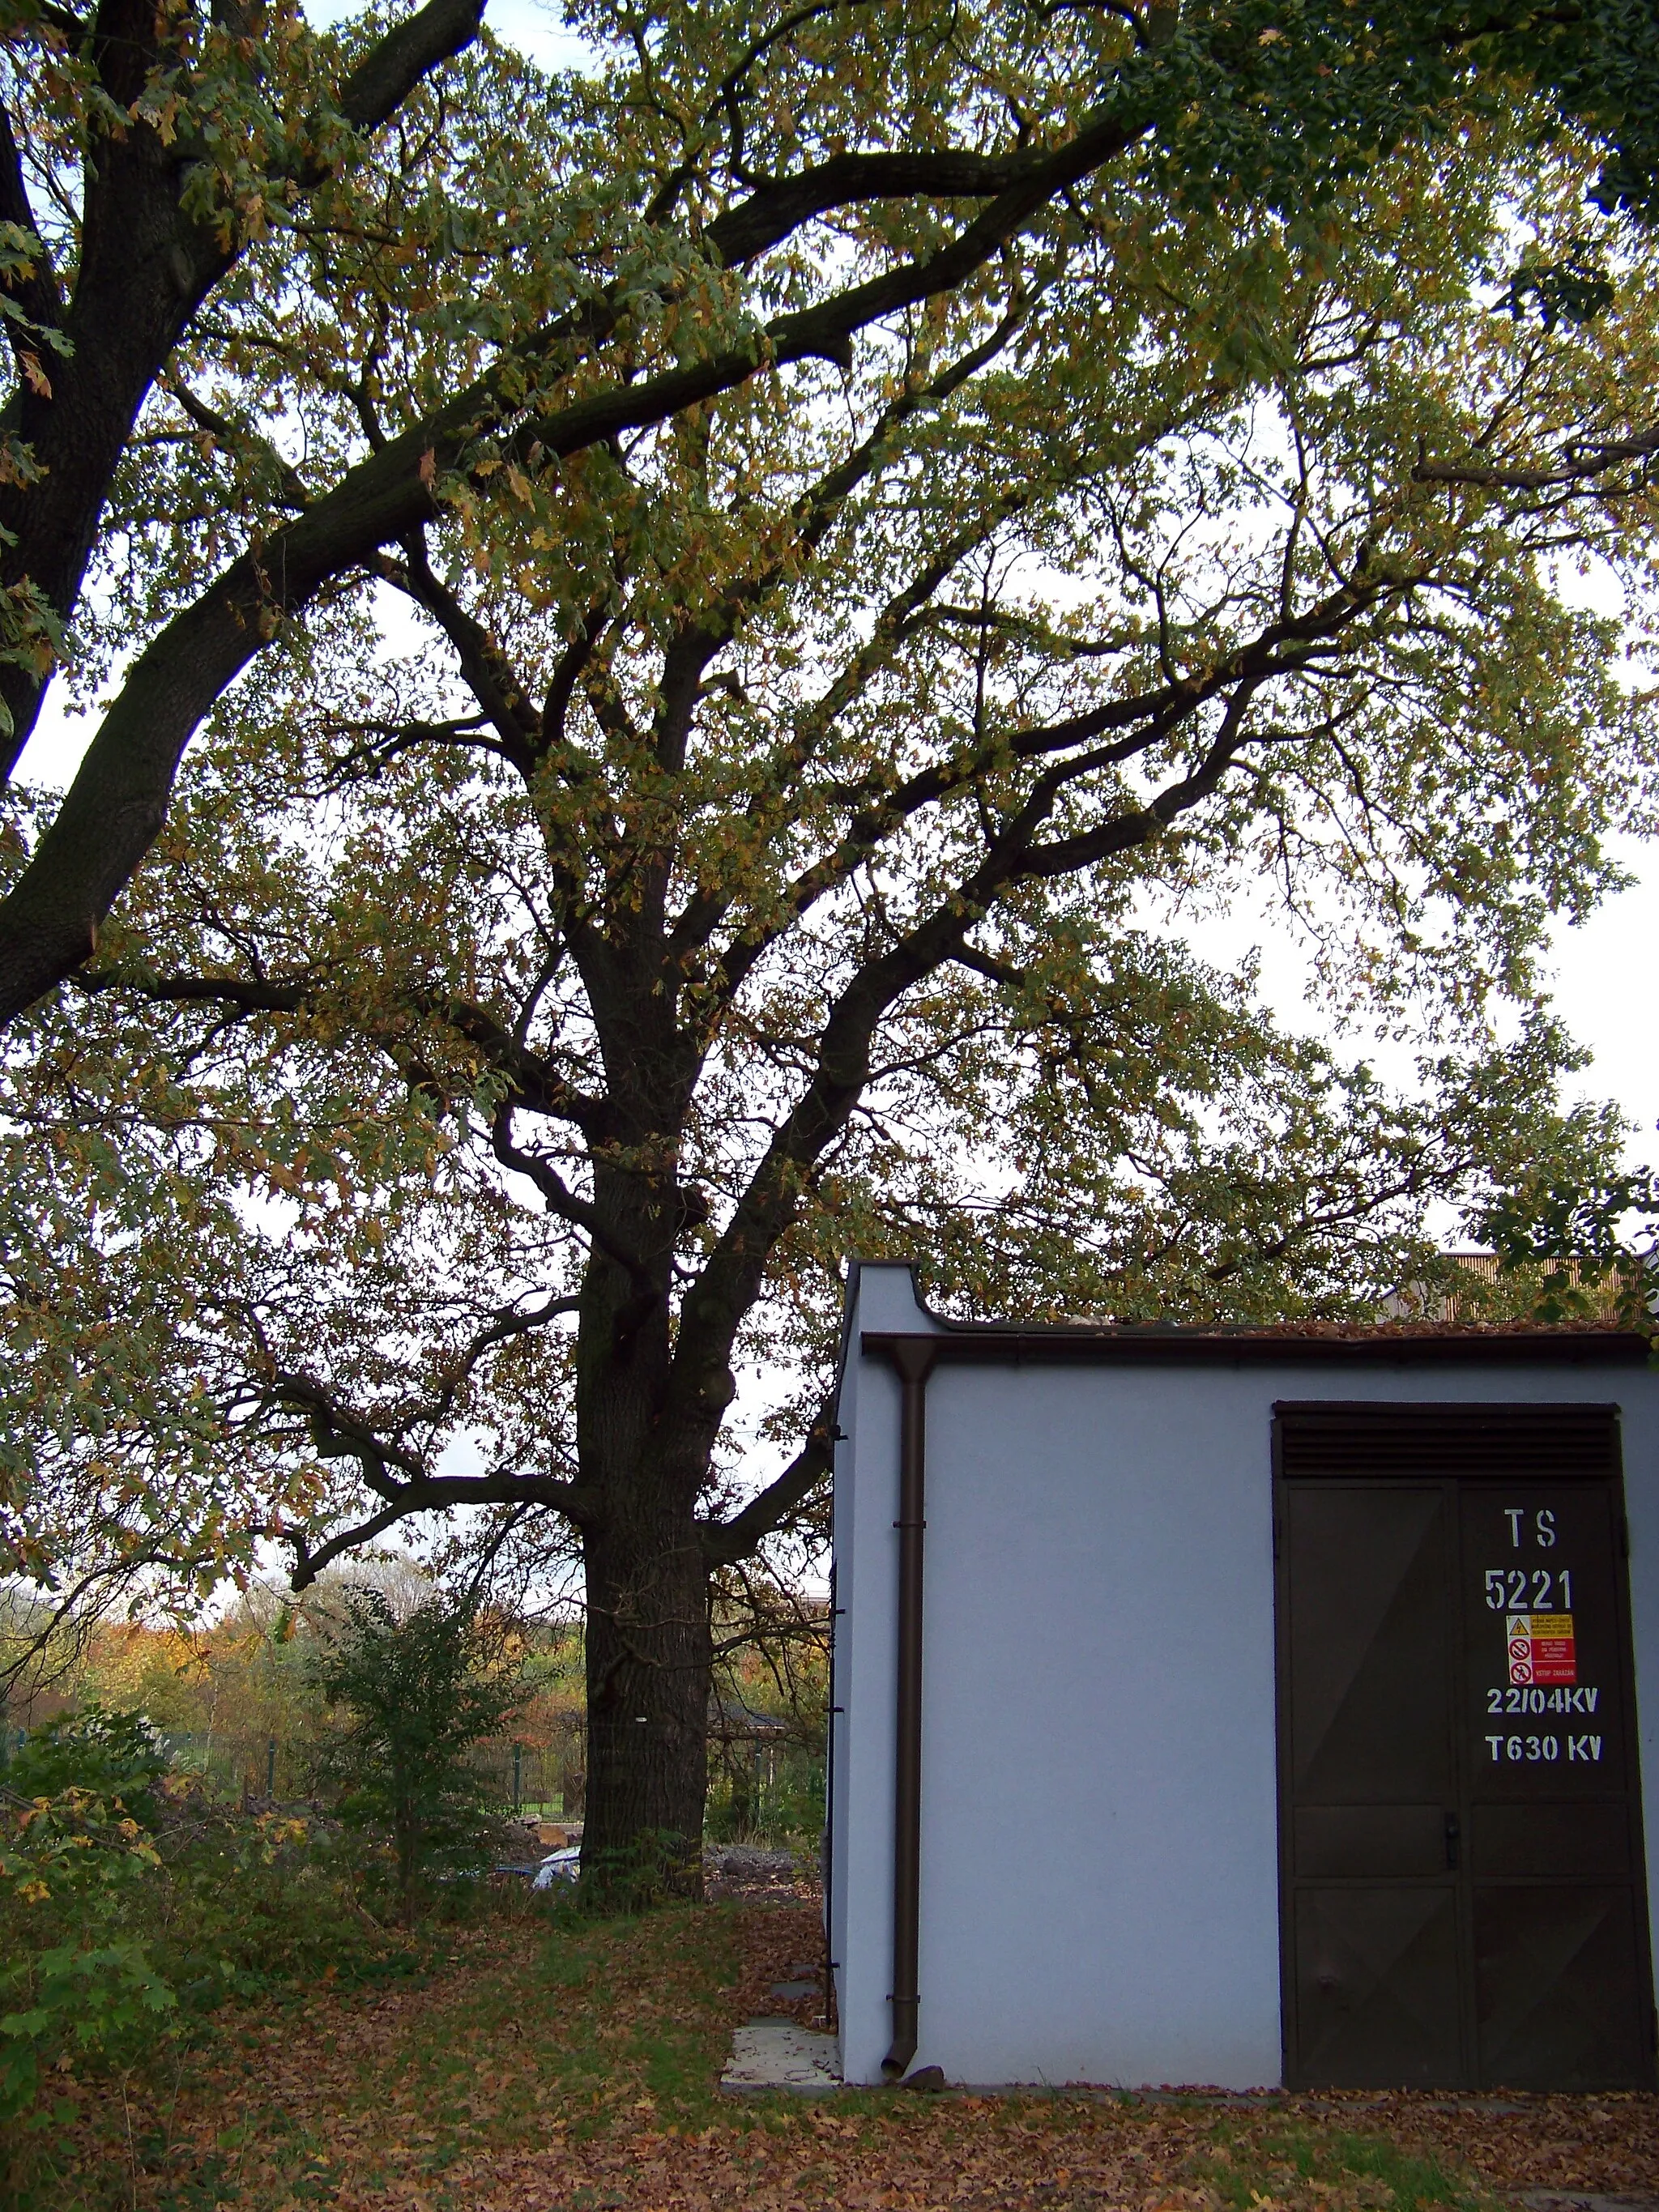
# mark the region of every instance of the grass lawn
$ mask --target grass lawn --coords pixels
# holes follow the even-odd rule
[[[220,2203],[258,2212],[298,2205],[431,2208],[440,2212],[599,2212],[599,2208],[823,2207],[1122,2208],[1127,2212],[1480,2212],[1522,2187],[1659,2194],[1659,2099],[1516,2099],[1510,2112],[1413,2097],[1267,2100],[1255,2106],[1123,2099],[1098,2092],[986,2098],[858,2092],[821,2102],[723,2098],[715,2087],[734,2022],[768,2008],[767,1987],[817,1948],[811,1909],[721,1905],[667,1909],[628,1923],[553,1924],[525,1905],[453,1936],[421,1977],[371,1988],[324,1987],[287,2004],[225,2011],[155,2078],[83,2091],[74,2157],[36,2203],[56,2212],[207,2212]]]

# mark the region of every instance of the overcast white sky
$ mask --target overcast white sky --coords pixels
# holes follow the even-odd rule
[[[1617,1099],[1643,1133],[1632,1144],[1632,1157],[1649,1164],[1659,1164],[1659,1147],[1651,1135],[1659,1113],[1659,1042],[1653,1017],[1652,976],[1656,946],[1659,946],[1659,848],[1632,842],[1620,849],[1628,871],[1642,878],[1634,887],[1610,900],[1582,927],[1557,933],[1557,1000],[1571,1028],[1595,1052],[1594,1064],[1581,1080],[1585,1091]]]

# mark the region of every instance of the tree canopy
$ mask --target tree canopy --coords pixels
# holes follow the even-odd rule
[[[551,94],[563,126],[560,155],[526,185],[514,155],[547,119],[544,87],[493,106],[494,142],[472,127],[483,81],[468,72],[479,0],[435,0],[391,26],[370,14],[319,37],[295,6],[137,0],[9,0],[0,175],[0,304],[11,347],[0,494],[0,705],[9,771],[79,614],[89,561],[105,575],[122,537],[118,489],[165,436],[199,440],[222,457],[187,590],[171,594],[144,574],[119,635],[124,672],[66,799],[15,840],[0,917],[0,1022],[79,965],[163,821],[179,761],[204,716],[283,625],[504,466],[533,482],[550,527],[581,533],[561,493],[564,464],[755,378],[843,356],[894,315],[975,286],[1000,259],[1042,251],[1078,189],[1127,161],[1200,208],[1220,196],[1303,216],[1377,153],[1448,118],[1473,88],[1501,106],[1520,83],[1540,88],[1540,129],[1565,115],[1596,136],[1601,205],[1648,213],[1656,177],[1656,27],[1644,0],[1465,7],[1427,0],[1367,10],[1345,0],[872,8],[866,0],[573,10],[608,66]],[[380,296],[421,276],[449,381],[405,380],[395,422],[377,404],[378,382],[337,393],[342,420],[298,468],[234,397],[228,414],[196,387],[273,363],[257,323],[304,283],[307,253],[325,240],[344,329],[307,311],[287,359],[302,382]],[[1600,301],[1607,284],[1600,242],[1581,232],[1516,277],[1553,309]],[[458,122],[442,192],[406,185]]]
[[[1656,733],[1624,662],[1632,618],[1586,598],[1584,568],[1638,605],[1651,580],[1644,403],[1655,379],[1654,285],[1639,231],[1607,264],[1613,307],[1586,322],[1510,276],[1573,268],[1603,153],[1518,101],[1481,100],[1364,164],[1426,100],[1384,53],[1364,131],[1352,101],[1293,153],[1263,88],[1288,37],[1267,11],[1164,33],[1092,12],[952,18],[828,9],[749,54],[690,15],[655,25],[611,77],[549,81],[485,43],[406,103],[395,153],[353,172],[354,216],[251,246],[139,431],[112,510],[110,602],[82,615],[90,665],[150,635],[112,714],[204,623],[244,673],[191,757],[156,854],[70,995],[18,1028],[9,1169],[13,1542],[36,1574],[118,1574],[148,1559],[210,1575],[276,1538],[300,1577],[413,1515],[477,1506],[481,1541],[580,1547],[589,1601],[590,1836],[600,1851],[698,1817],[711,1575],[811,1508],[830,1458],[823,1387],[839,1255],[925,1244],[945,1293],[1020,1307],[1240,1319],[1370,1305],[1430,1259],[1430,1207],[1479,1205],[1529,1163],[1600,1173],[1618,1149],[1614,1117],[1554,1103],[1572,1048],[1547,1017],[1535,967],[1549,916],[1585,910],[1610,879],[1606,832],[1650,817]],[[1182,917],[1264,884],[1310,934],[1332,1000],[1420,1040],[1419,1080],[1402,1088],[1269,1018],[1247,962],[1218,972],[1183,946]],[[975,134],[999,191],[964,215],[948,148],[931,191],[836,166],[882,117],[921,143]],[[750,1497],[732,1419],[741,1372],[792,1373],[770,1424],[794,1455]],[[1238,70],[1170,149],[1128,94],[1213,67],[1224,31]],[[777,178],[806,148],[855,212],[807,228]]]

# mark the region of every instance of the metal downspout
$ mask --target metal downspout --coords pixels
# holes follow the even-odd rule
[[[881,2065],[884,2076],[896,2081],[907,2074],[918,2043],[923,1571],[925,1516],[925,1412],[927,1380],[935,1358],[935,1346],[925,1341],[900,1341],[889,1347],[902,1382],[898,1536],[899,1540],[893,1905],[892,2044]]]
[[[834,1977],[837,1964],[834,1956],[835,1886],[836,1869],[834,1846],[836,1735],[837,1672],[836,1661],[836,1623],[839,1618],[836,1565],[832,1554],[829,1579],[830,1614],[828,1677],[830,1688],[829,1711],[826,1716],[824,1817],[820,1856],[823,1903],[823,1911],[824,2012],[825,2023],[839,2017]]]

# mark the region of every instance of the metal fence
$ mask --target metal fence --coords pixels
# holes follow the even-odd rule
[[[196,1777],[215,1797],[267,1803],[298,1802],[309,1797],[314,1786],[315,1746],[310,1740],[290,1741],[276,1735],[212,1735],[166,1731],[161,1743],[177,1772]],[[469,1762],[483,1783],[488,1801],[500,1810],[538,1812],[553,1818],[580,1819],[585,1797],[585,1753],[580,1715],[574,1715],[546,1741],[530,1743],[507,1738],[484,1741],[474,1747]]]
[[[712,1715],[709,1747],[711,1831],[738,1838],[777,1828],[812,1830],[821,1819],[823,1784],[822,1747],[781,1717],[751,1714],[740,1707],[718,1707]],[[175,1772],[194,1778],[216,1798],[248,1805],[297,1804],[310,1800],[315,1789],[315,1740],[272,1735],[162,1731],[159,1740]],[[483,1782],[487,1802],[500,1811],[575,1821],[584,1814],[586,1751],[583,1716],[574,1711],[539,1725],[536,1742],[507,1736],[476,1744],[469,1761]],[[6,1748],[21,1747],[26,1732],[9,1726]]]
[[[571,1820],[581,1817],[585,1799],[586,1770],[585,1742],[580,1716],[572,1715],[569,1726],[560,1730],[550,1742],[530,1744],[510,1739],[489,1740],[475,1747],[471,1764],[485,1778],[491,1802],[506,1810],[539,1812],[552,1817]]]

